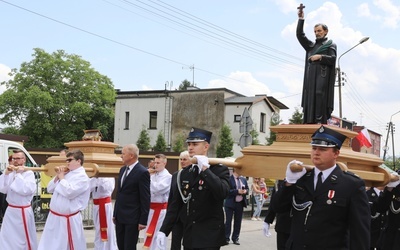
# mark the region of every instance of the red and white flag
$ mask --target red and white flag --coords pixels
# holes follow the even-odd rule
[[[355,137],[360,143],[360,147],[364,146],[368,148],[372,147],[371,141],[367,128],[364,128],[364,129],[360,131],[358,135]]]

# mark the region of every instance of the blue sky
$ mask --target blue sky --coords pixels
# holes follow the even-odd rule
[[[272,95],[291,109],[282,112],[282,118],[285,123],[300,104],[303,72],[304,51],[298,43],[295,34],[299,1],[285,0],[180,0],[160,1],[156,0],[126,1],[107,0],[65,1],[40,0],[42,1],[0,0],[0,15],[2,38],[0,42],[0,82],[8,79],[7,72],[32,59],[33,48],[41,48],[50,53],[60,49],[69,54],[77,54],[91,63],[92,67],[112,80],[116,88],[123,90],[135,90],[177,88],[183,79],[194,81],[199,88],[225,87],[245,95],[265,94]],[[326,23],[329,28],[328,36],[338,45],[338,56],[358,43],[361,38],[368,36],[369,40],[355,48],[341,58],[340,63],[341,70],[347,74],[345,85],[342,89],[343,116],[382,135],[384,145],[386,137],[386,125],[392,116],[393,123],[400,124],[400,113],[393,115],[400,110],[400,83],[400,47],[399,42],[400,2],[387,0],[363,1],[310,1],[304,1],[306,22],[305,33],[314,40],[313,27],[315,23]],[[400,135],[395,136],[395,152],[400,155]],[[338,94],[333,115],[339,116]],[[391,147],[387,155],[392,154]]]

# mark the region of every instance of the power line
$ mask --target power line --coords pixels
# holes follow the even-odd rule
[[[235,33],[216,25],[205,20],[195,16],[187,12],[175,7],[160,0],[157,1],[167,6],[172,8],[175,13],[182,14],[189,18],[193,20],[196,20],[205,25],[215,29],[224,33],[240,39],[250,43],[257,46],[261,47],[281,55],[294,59],[298,61],[303,62],[303,59],[300,58],[286,53],[260,43]],[[155,3],[156,5],[155,1],[150,0],[148,1]]]
[[[137,2],[141,3],[146,6],[141,6],[138,4],[125,0],[119,0],[122,2],[126,3],[130,6],[138,8],[150,14],[155,16],[166,20],[174,24],[208,37],[213,40],[220,42],[228,46],[231,46],[237,49],[239,49],[257,56],[260,56],[280,62],[295,66],[300,67],[300,65],[283,58],[271,54],[266,52],[247,45],[240,41],[233,40],[225,35],[203,27],[197,23],[190,22],[191,19],[188,21],[179,16],[174,15],[165,11],[165,10],[152,6],[139,0]],[[209,24],[208,27],[212,27]]]
[[[174,60],[157,54],[140,49],[135,47],[104,36],[95,33],[84,29],[50,17],[31,10],[3,0],[0,0],[2,2],[30,13],[41,17],[71,28],[99,38],[119,45],[131,49],[162,59],[183,66],[189,67],[191,65],[189,65],[185,63]],[[228,79],[235,80],[235,81],[247,83],[246,81],[243,81],[239,79],[235,79],[230,77],[224,76],[220,74],[209,71],[210,70],[203,69],[196,67],[196,69],[210,74]]]

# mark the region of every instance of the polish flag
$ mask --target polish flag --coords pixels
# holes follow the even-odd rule
[[[371,141],[367,128],[364,128],[364,129],[360,131],[358,135],[355,137],[360,143],[360,147],[364,146],[368,148],[371,148],[372,146]]]

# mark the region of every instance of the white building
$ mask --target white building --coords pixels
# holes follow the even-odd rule
[[[266,145],[266,137],[269,137],[269,128],[270,120],[273,114],[278,113],[282,109],[288,109],[285,105],[281,103],[274,98],[263,95],[259,95],[252,97],[245,96],[225,88],[207,89],[202,89],[193,88],[183,91],[156,90],[146,91],[118,91],[117,94],[115,110],[115,123],[114,142],[122,146],[127,144],[134,143],[138,140],[140,132],[143,128],[147,129],[151,139],[151,145],[155,145],[158,133],[162,132],[169,147],[173,146],[178,135],[186,137],[191,127],[196,127],[208,130],[213,132],[209,157],[215,157],[216,147],[220,130],[224,123],[228,124],[231,128],[232,136],[235,142],[234,149],[234,157],[240,156],[240,151],[239,140],[242,134],[239,131],[240,121],[245,108],[247,108],[253,123],[252,127],[259,133],[258,139],[261,144]]]

